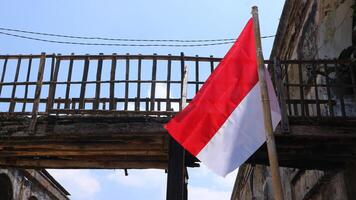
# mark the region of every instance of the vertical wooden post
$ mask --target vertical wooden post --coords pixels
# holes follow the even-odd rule
[[[274,73],[275,81],[275,85],[277,92],[279,102],[280,106],[281,116],[281,124],[282,132],[284,133],[288,133],[289,131],[289,123],[287,110],[285,96],[284,90],[281,73],[280,63],[278,59],[276,58],[274,58],[273,73]]]
[[[116,110],[115,92],[115,77],[117,61],[116,55],[115,52],[112,56],[111,70],[110,75],[110,102],[109,106],[110,110]]]
[[[169,161],[168,165],[167,186],[167,200],[186,200],[188,192],[187,191],[187,181],[188,177],[187,172],[185,165],[185,150],[172,138],[170,138],[169,149]],[[181,104],[183,109],[187,104],[186,100],[187,94],[187,86],[188,76],[187,67],[185,64],[182,71],[182,83],[181,98],[182,96]]]
[[[84,66],[82,79],[81,86],[79,102],[79,109],[85,109],[85,95],[87,82],[89,67],[90,64],[89,63],[90,61],[89,56],[87,53],[86,56],[84,63]]]
[[[283,194],[280,176],[279,171],[279,167],[274,136],[273,131],[270,106],[267,86],[265,78],[263,57],[261,44],[259,24],[258,14],[258,10],[257,6],[252,7],[252,11],[254,26],[254,31],[256,46],[256,50],[258,66],[259,81],[261,89],[261,95],[263,106],[264,119],[264,123],[266,131],[267,146],[271,172],[272,178],[272,182],[274,194],[276,200],[283,200]]]
[[[125,78],[125,93],[124,106],[124,110],[127,111],[128,109],[128,105],[129,89],[129,81],[130,65],[130,58],[128,52],[126,55],[126,61]]]
[[[103,53],[100,53],[99,56],[97,68],[96,81],[96,82],[95,99],[93,107],[93,110],[97,110],[99,109],[100,99],[101,82],[102,69],[103,63],[103,57],[102,59]],[[105,102],[102,103],[105,104]]]
[[[14,80],[14,84],[12,90],[11,100],[10,101],[9,112],[14,112],[16,103],[15,98],[16,94],[16,90],[17,86],[16,84],[18,81],[19,73],[21,66],[21,57],[19,57],[17,63],[17,64]]]
[[[46,112],[48,115],[53,108],[55,96],[56,89],[58,76],[60,65],[61,60],[60,60],[59,56],[61,56],[61,54],[58,54],[58,57],[54,55],[53,59],[55,59],[55,66],[54,71],[51,70],[51,77],[49,89],[49,93],[47,101],[46,110]],[[59,105],[59,102],[58,103]]]
[[[25,85],[24,104],[23,102],[22,112],[25,112],[26,110],[26,106],[28,95],[28,89],[29,85],[28,83],[30,79],[31,70],[32,64],[32,57],[30,57],[29,60],[27,72],[26,81],[27,84]]]
[[[2,72],[0,83],[1,83],[0,88],[0,96],[1,94],[3,85],[2,85],[4,82],[4,80],[6,72],[8,59],[7,56],[4,61]]]
[[[167,181],[167,194],[166,199],[169,200],[184,200],[185,192],[184,190],[185,186],[185,152],[183,148],[172,138],[170,138],[169,147],[169,153]]]
[[[36,87],[35,91],[33,107],[32,112],[32,117],[29,129],[29,133],[32,134],[34,134],[37,121],[38,109],[40,101],[40,97],[42,85],[44,68],[45,68],[46,54],[44,53],[42,53],[40,59],[39,67],[38,71]]]
[[[154,111],[155,110],[155,106],[156,90],[156,86],[157,70],[157,60],[156,56],[158,55],[154,54],[153,53],[152,70],[152,79],[151,79],[152,81],[150,91],[151,89],[151,98],[150,107],[150,111]],[[158,102],[157,103],[158,105]]]
[[[170,91],[171,87],[171,75],[172,67],[171,54],[168,54],[167,71],[167,77],[166,98],[167,102],[166,103],[166,111],[170,111],[171,109],[170,99],[171,97]]]
[[[70,107],[70,106],[71,101],[73,106],[76,103],[72,102],[69,98],[70,98],[70,88],[73,69],[73,64],[74,60],[73,62],[74,53],[72,53],[70,59],[68,71],[68,73],[66,85],[65,103],[65,104],[64,108],[67,109],[71,108]]]

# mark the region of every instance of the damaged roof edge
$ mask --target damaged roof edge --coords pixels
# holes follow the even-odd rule
[[[56,179],[45,169],[40,169],[39,171],[44,175],[59,189],[66,195],[70,196],[70,194]]]
[[[274,58],[279,56],[279,49],[281,48],[282,42],[284,38],[284,34],[285,34],[288,23],[289,18],[288,15],[289,15],[292,8],[293,2],[295,0],[286,0],[284,5],[282,13],[280,19],[273,45],[272,50],[270,56],[270,60],[273,60]]]

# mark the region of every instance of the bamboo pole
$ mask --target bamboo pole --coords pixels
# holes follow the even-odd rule
[[[264,71],[265,73],[263,58],[261,43],[260,34],[259,22],[258,15],[258,10],[257,6],[252,6],[252,13],[254,25],[254,31],[256,47],[256,51],[258,66],[259,81],[261,89],[261,95],[263,107],[264,119],[264,123],[266,131],[266,138],[268,153],[269,160],[272,179],[272,183],[274,194],[276,200],[283,200],[283,194],[280,176],[278,160],[275,142],[273,131],[272,123],[270,106],[268,93],[266,81]]]

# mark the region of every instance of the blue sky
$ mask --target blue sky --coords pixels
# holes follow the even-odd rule
[[[185,0],[174,0],[170,1],[158,0],[145,1],[141,0],[122,1],[114,0],[63,0],[59,1],[39,0],[34,1],[2,0],[2,9],[0,13],[0,27],[61,34],[83,36],[94,36],[124,38],[157,39],[201,39],[236,38],[250,17],[251,5],[259,6],[260,15],[261,35],[275,35],[284,1],[280,0],[269,1],[257,0],[222,0],[218,1],[202,0],[189,1]],[[72,194],[71,199],[77,200],[84,199],[145,199],[150,200],[165,199],[166,175],[163,170],[129,170],[129,176],[125,177],[123,170],[50,170],[51,174]],[[56,44],[32,41],[0,35],[0,54],[38,54],[42,52],[68,54],[73,52],[77,54],[96,54],[100,53],[135,54],[171,54],[178,55],[181,51],[187,55],[193,55],[222,57],[231,45],[187,48],[181,47],[120,47],[84,46]],[[236,175],[236,171],[224,178],[216,176],[204,167],[189,170],[189,199],[229,199],[231,191]],[[273,42],[273,37],[262,41],[265,58],[268,58]]]

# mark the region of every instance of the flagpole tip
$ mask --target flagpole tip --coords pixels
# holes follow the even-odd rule
[[[258,7],[256,6],[252,6],[251,11],[252,14],[258,13]]]

